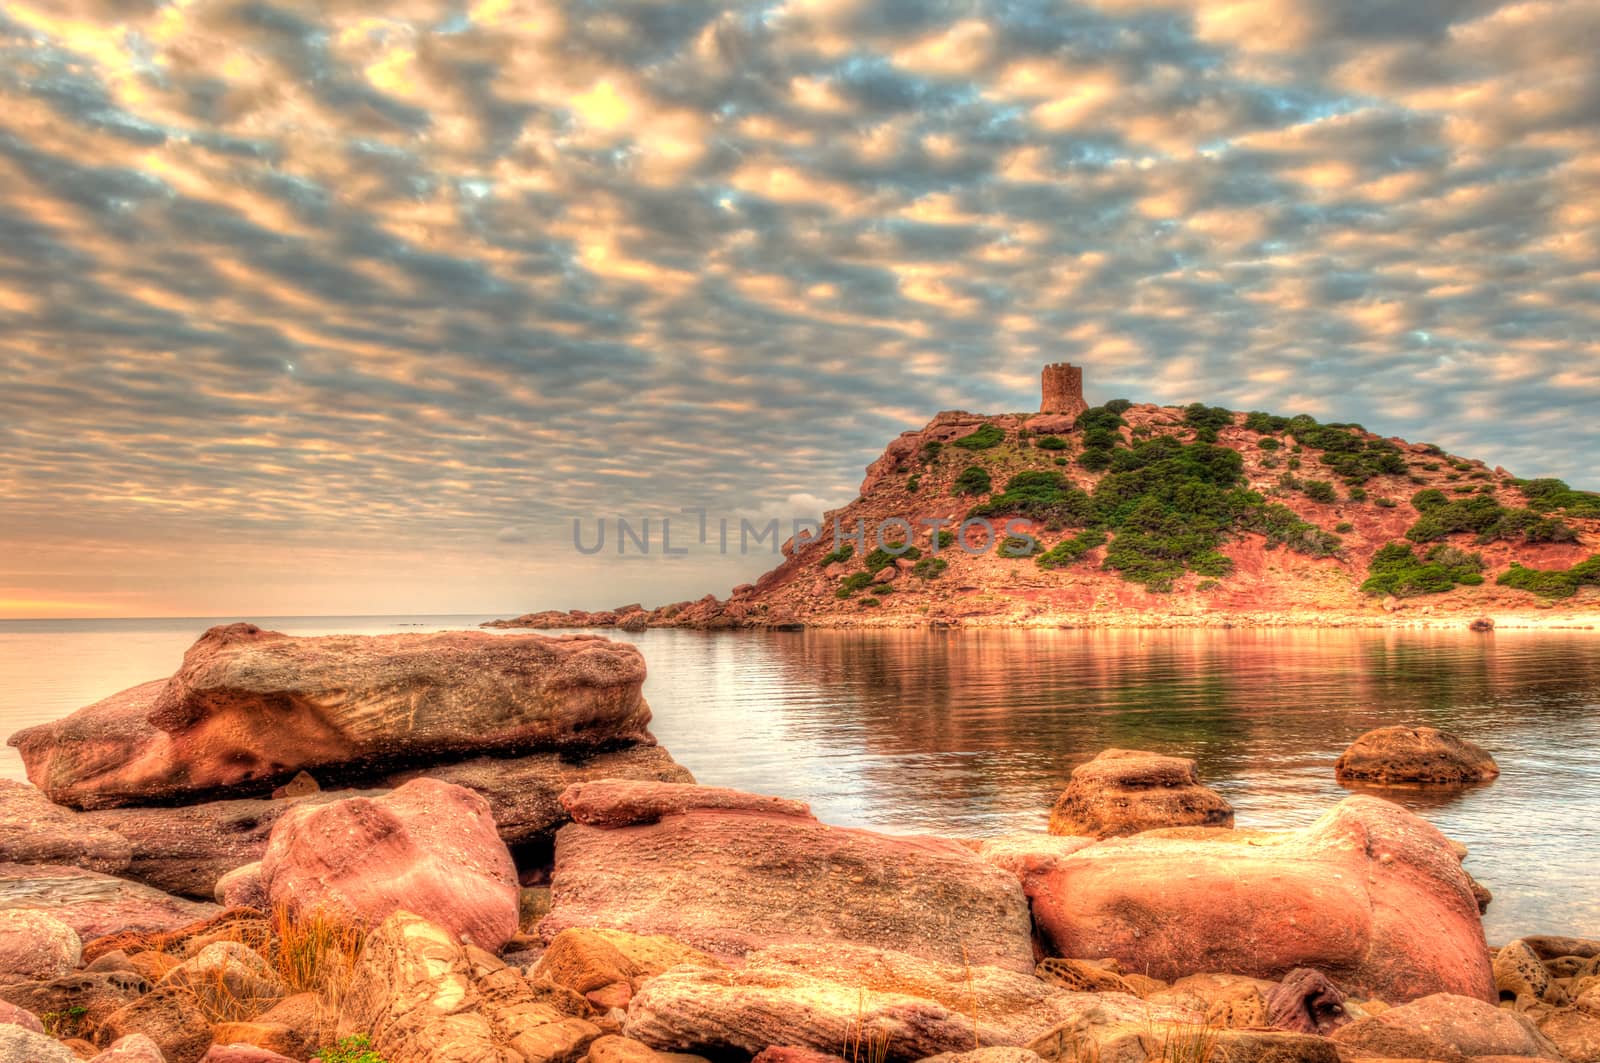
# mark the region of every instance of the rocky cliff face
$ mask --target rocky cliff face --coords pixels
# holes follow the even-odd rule
[[[857,499],[826,516],[818,539],[784,545],[785,562],[727,598],[598,613],[546,612],[497,623],[504,626],[693,626],[1142,625],[1463,623],[1480,618],[1503,624],[1600,621],[1600,561],[1584,564],[1600,552],[1600,496],[1570,490],[1558,481],[1528,481],[1428,445],[1378,437],[1356,426],[1192,407],[1114,404],[1077,414],[978,415],[953,410],[894,440],[868,468]]]

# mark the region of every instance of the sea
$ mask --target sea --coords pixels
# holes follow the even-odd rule
[[[1600,937],[1600,893],[1593,886],[1600,855],[1600,633],[1337,630],[810,630],[794,632],[705,632],[667,629],[607,634],[639,645],[649,666],[646,688],[657,739],[703,783],[804,799],[824,822],[890,831],[974,838],[1015,830],[1041,830],[1072,769],[1107,747],[1146,749],[1196,758],[1203,779],[1233,803],[1240,827],[1279,828],[1309,824],[1350,794],[1334,781],[1333,762],[1349,742],[1374,726],[1423,723],[1452,731],[1489,748],[1503,771],[1495,782],[1462,791],[1383,790],[1470,848],[1466,868],[1495,895],[1484,921],[1491,943],[1534,932]],[[242,619],[294,635],[395,633],[475,628],[485,616],[352,616],[0,621],[0,735],[59,717],[128,686],[171,674],[188,645],[210,625]],[[2,749],[0,776],[25,778],[15,750]]]

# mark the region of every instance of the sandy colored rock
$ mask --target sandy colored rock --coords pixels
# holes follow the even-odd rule
[[[169,971],[162,980],[161,985],[186,988],[200,1000],[209,1015],[230,1020],[247,1020],[259,1016],[287,996],[287,987],[259,953],[237,942],[219,941],[208,945]]]
[[[218,911],[215,905],[182,899],[136,883],[75,867],[52,865],[0,864],[0,910],[33,909],[43,911],[71,927],[84,942],[123,929],[160,930],[183,925]]]
[[[1133,993],[1132,987],[1115,971],[1115,962],[1081,960],[1049,957],[1044,959],[1036,966],[1035,973],[1038,978],[1066,989],[1079,992],[1112,992]]]
[[[288,812],[275,827],[262,861],[261,876],[270,902],[291,912],[333,912],[366,927],[375,927],[396,910],[421,910],[452,934],[497,951],[518,931],[518,886],[515,866],[482,797],[461,787],[428,779],[417,779],[378,799],[354,798],[319,806],[302,806]]]
[[[539,925],[546,942],[572,926],[612,927],[642,934],[661,934],[715,955],[736,957],[753,949],[780,943],[822,941],[904,948],[933,959],[991,965],[1026,972],[1033,970],[1031,928],[1025,899],[1014,876],[988,865],[959,843],[929,838],[893,836],[820,824],[811,817],[742,809],[692,808],[651,823],[606,829],[573,822],[558,832],[551,912]]]
[[[198,1063],[212,1043],[212,1027],[205,1017],[199,1000],[186,989],[168,985],[155,989],[106,1017],[95,1032],[95,1042],[105,1048],[117,1040],[136,1033],[145,1035],[158,1046],[169,1063]]]
[[[1053,835],[1104,837],[1127,835],[1155,828],[1188,826],[1231,827],[1234,819],[1232,807],[1220,795],[1200,784],[1194,760],[1139,751],[1110,749],[1074,770],[1070,781],[1052,809],[1049,828]]]
[[[1488,752],[1474,743],[1435,728],[1394,726],[1376,729],[1361,736],[1345,750],[1336,763],[1335,774],[1338,781],[1376,785],[1418,784],[1435,785],[1463,785],[1491,780],[1499,774],[1498,767]]]
[[[1025,974],[994,967],[953,965],[888,950],[837,943],[777,946],[753,953],[742,968],[717,971],[678,966],[645,983],[630,1003],[624,1033],[661,1050],[711,1049],[756,1052],[770,1045],[800,1046],[823,1052],[836,1051],[854,1037],[882,1046],[889,1060],[911,1060],[973,1048],[975,1033],[979,1045],[1022,1045],[1064,1023],[1072,1023],[1092,1011],[1124,1021],[1199,1019],[1193,1012],[1154,1006],[1124,995],[1075,993],[1055,988]]]
[[[250,1044],[235,1043],[233,1044],[214,1044],[203,1058],[200,1063],[298,1063],[297,1059],[283,1055],[266,1048]]]
[[[1355,995],[1402,1002],[1442,991],[1495,1000],[1489,958],[1477,909],[1458,860],[1439,831],[1399,806],[1369,796],[1349,797],[1309,827],[1265,838],[1196,841],[1138,836],[1106,840],[1051,862],[1050,868],[1024,878],[1037,926],[1052,955],[1115,957],[1124,968],[1171,980],[1197,970],[1226,971],[1277,980],[1298,967],[1315,967]]]
[[[86,821],[74,810],[55,804],[37,787],[11,780],[0,780],[0,863],[42,864],[72,866],[109,874],[119,874],[129,866],[132,844],[115,832]]]
[[[191,956],[215,941],[238,941],[255,948],[263,948],[271,935],[271,924],[264,914],[252,908],[221,909],[211,905],[212,915],[165,931],[126,931],[88,940],[84,946],[84,958],[91,960],[114,950],[126,952],[137,967],[141,956],[152,952],[168,954],[178,960]]]
[[[46,912],[26,909],[0,910],[0,982],[49,979],[66,975],[78,967],[82,953],[82,943],[74,929]]]
[[[703,1057],[685,1054],[659,1052],[640,1042],[616,1035],[608,1035],[599,1038],[589,1045],[587,1056],[588,1063],[706,1063]]]
[[[0,1026],[0,1063],[77,1063],[78,1057],[69,1049],[59,1042],[41,1033],[17,1025],[5,1024]]]
[[[0,999],[37,1016],[55,1015],[55,1032],[62,1037],[76,1036],[97,1026],[108,1016],[136,1000],[151,989],[151,983],[141,976],[124,972],[75,972],[62,977],[40,982],[28,982],[0,985]]]
[[[560,803],[575,823],[598,827],[621,827],[656,823],[665,816],[678,815],[694,810],[741,811],[774,816],[814,819],[807,804],[790,799],[747,793],[727,788],[638,780],[606,779],[573,785],[560,796]]]
[[[1026,1048],[995,1046],[959,1052],[943,1053],[929,1058],[923,1063],[1042,1063],[1042,1059],[1038,1054]]]
[[[1554,983],[1545,964],[1527,943],[1519,939],[1504,946],[1496,953],[1493,962],[1493,973],[1497,991],[1501,999],[1539,1001],[1556,1006],[1567,1004],[1567,996],[1562,987]]]
[[[706,967],[720,967],[720,963],[707,954],[663,936],[643,936],[617,930],[593,928],[572,928],[557,934],[529,974],[534,979],[545,979],[584,995],[600,1008],[625,1007],[633,992],[646,980],[682,963]]]
[[[1600,1063],[1600,1015],[1586,1009],[1564,1008],[1552,1012],[1538,1021],[1540,1031],[1564,1057],[1573,1063]]]
[[[270,909],[270,903],[261,874],[261,866],[259,860],[236,868],[218,878],[213,888],[213,900],[226,907],[249,907],[264,911]]]
[[[1526,1017],[1477,999],[1447,994],[1434,994],[1354,1022],[1334,1032],[1332,1039],[1344,1050],[1361,1055],[1395,1058],[1422,1058],[1446,1060],[1462,1057],[1499,1056],[1519,1056],[1558,1060],[1562,1058],[1556,1048]]]
[[[191,647],[173,678],[132,688],[56,722],[17,732],[9,741],[22,754],[30,779],[54,801],[80,808],[102,808],[243,790],[262,795],[302,770],[387,760],[447,757],[498,749],[595,749],[608,743],[646,739],[649,711],[640,693],[646,667],[636,647],[590,636],[494,636],[481,632],[294,638],[242,623],[210,629]]]
[[[154,1041],[142,1034],[132,1034],[119,1039],[104,1051],[94,1056],[90,1063],[167,1063],[165,1055]]]
[[[43,1033],[44,1029],[38,1018],[33,1013],[6,1000],[0,999],[0,1025],[17,1025],[36,1032]]]

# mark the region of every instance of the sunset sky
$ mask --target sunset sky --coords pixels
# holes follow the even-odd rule
[[[572,517],[656,517],[701,504],[717,515],[816,515],[853,497],[864,467],[894,435],[949,407],[994,412],[1035,408],[1041,363],[1084,364],[1090,402],[1118,397],[1316,414],[1600,490],[1600,4],[1434,0],[1127,0],[951,2],[629,3],[10,0],[0,12],[0,617],[507,612],[718,594],[772,565],[771,556],[634,561],[574,554]]]

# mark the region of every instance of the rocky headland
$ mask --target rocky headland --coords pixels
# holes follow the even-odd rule
[[[1429,444],[1382,437],[1355,425],[1205,406],[1163,406],[1116,401],[1089,409],[1077,389],[1082,376],[1053,374],[1046,370],[1042,413],[989,415],[950,410],[894,440],[867,470],[856,500],[824,515],[820,535],[783,542],[780,564],[732,593],[646,609],[638,603],[600,611],[548,610],[490,623],[503,628],[730,628],[978,626],[1117,627],[1230,626],[1593,627],[1600,623],[1600,497],[1552,479],[1527,479]]]
[[[689,1063],[752,1059],[767,1063],[981,1063],[1434,1060],[1600,1060],[1600,941],[1534,936],[1491,947],[1479,917],[1490,896],[1462,866],[1467,853],[1421,818],[1369,790],[1346,798],[1299,831],[1253,831],[1178,755],[1111,749],[1081,765],[1039,831],[969,839],[900,836],[821,823],[802,801],[699,785],[651,741],[639,651],[598,637],[470,634],[298,639],[237,624],[205,633],[176,674],[13,737],[35,784],[0,786],[0,1063]],[[1487,751],[1434,729],[1390,727],[1362,737],[1338,762],[1364,786],[1482,784],[1496,773]]]

